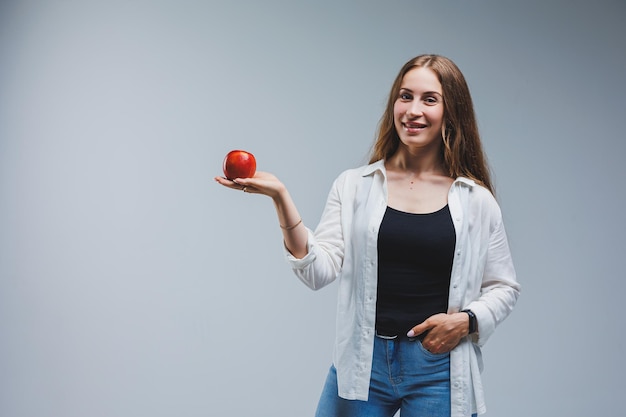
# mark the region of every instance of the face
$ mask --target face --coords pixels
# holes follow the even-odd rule
[[[402,144],[412,149],[432,149],[438,151],[442,141],[442,128],[444,116],[444,105],[441,85],[436,74],[431,69],[419,67],[411,70],[404,76],[399,92],[394,105],[394,119],[395,127]]]

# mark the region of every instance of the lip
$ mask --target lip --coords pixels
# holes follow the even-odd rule
[[[426,128],[427,126],[426,124],[414,122],[403,122],[402,125],[407,132],[410,133],[417,133]]]

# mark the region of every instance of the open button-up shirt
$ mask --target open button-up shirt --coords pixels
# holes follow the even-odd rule
[[[339,281],[335,344],[333,359],[336,368],[340,397],[354,400],[367,400],[372,362],[375,327],[377,283],[377,241],[379,228],[387,205],[387,182],[384,160],[372,164],[343,172],[335,181],[330,191],[320,222],[314,232],[308,228],[308,254],[300,260],[286,252],[286,256],[296,274],[306,285],[315,290],[322,288],[335,280]],[[449,191],[448,203],[456,233],[456,243],[449,291],[448,314],[470,308],[476,315],[479,333],[464,338],[450,353],[450,370],[452,417],[468,416],[474,413],[483,414],[486,410],[480,374],[482,370],[481,349],[498,324],[506,318],[516,303],[520,290],[515,273],[499,207],[495,199],[487,189],[466,178],[456,178]]]

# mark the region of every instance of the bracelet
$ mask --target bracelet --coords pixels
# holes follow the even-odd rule
[[[294,229],[296,227],[301,223],[302,223],[302,219],[300,219],[297,223],[291,226],[284,226],[279,224],[279,225],[282,229],[287,231],[290,230]]]

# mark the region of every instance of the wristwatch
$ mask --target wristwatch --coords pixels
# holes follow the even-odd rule
[[[466,313],[467,313],[469,317],[469,334],[471,334],[476,333],[478,326],[477,320],[475,315],[471,310],[467,309],[465,310],[460,311]]]

